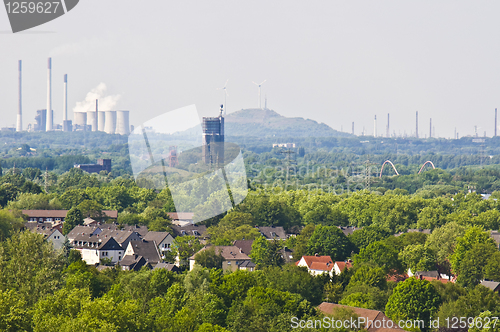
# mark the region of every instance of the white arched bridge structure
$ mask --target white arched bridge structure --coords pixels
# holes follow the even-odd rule
[[[400,175],[399,174],[396,168],[393,163],[389,160],[386,160],[382,165],[380,172],[379,178],[381,178],[383,173],[384,167],[387,163],[388,164],[392,166],[392,168],[396,174],[396,175]],[[423,171],[424,167],[428,164],[432,166],[433,169],[435,169],[435,166],[432,161],[426,161],[422,166],[419,171],[418,174],[419,174]]]

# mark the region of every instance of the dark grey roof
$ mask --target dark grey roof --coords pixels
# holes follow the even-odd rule
[[[436,278],[440,278],[438,271],[418,271],[414,273],[414,276],[417,277],[421,276],[426,277]]]
[[[184,226],[172,225],[171,227],[173,231],[175,236],[187,236],[191,235],[197,237],[207,237],[207,232],[206,234],[207,227],[204,225],[190,225],[192,224]]]
[[[158,263],[154,268],[153,270],[160,269],[166,269],[173,272],[180,273],[181,271],[176,265],[168,263],[165,263],[161,262],[163,263]]]
[[[251,252],[252,245],[254,240],[237,240],[233,242],[233,245],[239,248],[244,253],[248,256]]]
[[[245,260],[247,261],[243,261],[240,265],[239,263],[239,267],[251,268],[255,268],[256,267],[256,263],[255,265],[252,261],[249,260]]]
[[[262,235],[268,239],[279,239],[286,240],[287,238],[286,234],[283,227],[281,226],[272,226],[270,227],[257,227],[262,234]]]
[[[148,233],[148,229],[147,226],[141,225],[127,225],[122,228],[122,230],[127,231],[133,231],[138,233],[143,237]],[[104,224],[103,226],[105,226]]]
[[[109,250],[124,250],[120,244],[112,237],[108,238],[98,238],[95,236],[91,238],[88,238],[92,241],[86,241],[74,240],[72,244],[74,248],[82,249],[86,249]]]
[[[124,267],[128,267],[129,270],[132,270],[139,271],[143,266],[147,265],[151,267],[148,263],[144,257],[136,255],[125,255],[121,261],[119,263],[120,266]]]
[[[141,240],[143,241],[133,241],[129,242],[129,246],[131,246],[133,251],[135,255],[141,256],[145,258],[148,263],[155,264],[161,262],[161,258],[158,251],[157,246],[155,242],[151,241]]]
[[[165,232],[161,232],[149,231],[143,238],[143,239],[149,241],[153,241],[157,243],[158,244],[159,244],[171,233]]]
[[[496,282],[492,281],[483,280],[480,284],[483,286],[488,288],[492,290],[493,291],[497,291],[499,287],[500,283],[500,282]]]

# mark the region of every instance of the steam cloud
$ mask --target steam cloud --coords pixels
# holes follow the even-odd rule
[[[84,101],[77,102],[75,107],[73,108],[73,112],[80,112],[95,111],[95,100],[98,99],[99,101],[99,111],[106,111],[115,109],[117,103],[121,97],[121,95],[113,95],[105,96],[107,88],[105,83],[101,82],[98,86],[89,91],[86,96]]]

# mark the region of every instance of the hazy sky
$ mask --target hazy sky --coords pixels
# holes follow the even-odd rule
[[[222,91],[215,90],[228,80],[228,112],[258,106],[257,88],[252,82],[268,81],[262,87],[262,105],[267,94],[269,108],[289,117],[301,116],[325,123],[338,130],[351,131],[351,122],[355,121],[355,133],[360,134],[364,126],[367,134],[373,134],[373,117],[378,115],[378,134],[385,134],[387,112],[391,114],[391,132],[408,133],[415,131],[415,111],[419,111],[421,137],[429,133],[429,117],[433,118],[436,135],[451,138],[456,127],[461,136],[473,134],[476,124],[481,136],[486,129],[488,137],[493,133],[494,107],[500,108],[500,1],[378,1],[295,1],[232,1],[228,0],[178,1],[82,0],[74,9],[58,19],[22,33],[12,34],[5,9],[0,12],[0,126],[13,126],[16,120],[17,100],[17,60],[23,59],[23,124],[33,123],[35,111],[46,107],[46,61],[51,55],[53,63],[53,106],[56,124],[62,121],[63,74],[67,73],[69,82],[69,111],[91,91],[103,82],[109,95],[120,95],[117,108],[130,110],[131,124],[137,125],[167,111],[194,104],[202,116],[216,115],[223,98]]]

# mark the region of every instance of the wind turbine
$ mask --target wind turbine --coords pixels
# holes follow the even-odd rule
[[[229,80],[228,78],[224,86],[225,87],[219,88],[216,89],[218,90],[223,90],[224,92],[224,117],[227,113],[227,106],[226,102],[228,94],[227,89],[226,87]]]
[[[252,83],[253,83],[258,86],[258,92],[259,104],[259,108],[262,109],[261,104],[261,86],[268,80],[265,80],[259,84],[256,83],[252,81]]]

